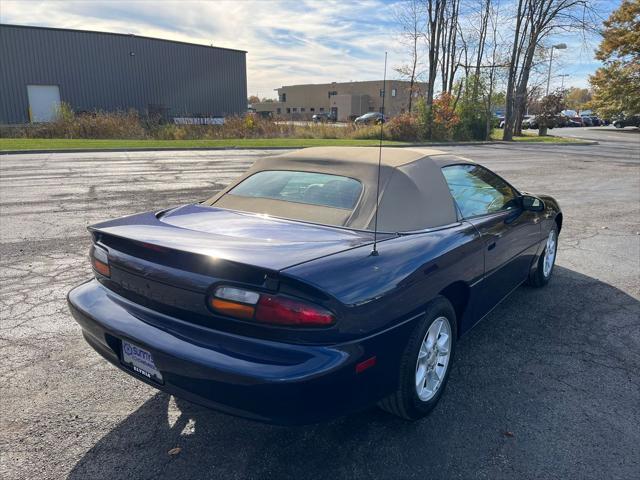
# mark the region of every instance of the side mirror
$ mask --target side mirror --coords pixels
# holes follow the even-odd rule
[[[522,207],[525,210],[538,212],[544,210],[545,206],[544,207],[544,202],[540,199],[536,197],[529,195],[524,195],[521,197]]]

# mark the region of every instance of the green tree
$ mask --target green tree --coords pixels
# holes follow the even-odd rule
[[[590,82],[593,89],[593,98],[589,106],[597,111],[600,116],[609,117],[622,114],[628,115],[640,114],[640,0],[624,0],[620,7],[612,13],[608,20],[604,21],[603,39],[596,53],[596,58],[604,62],[604,66],[598,69],[590,78]]]

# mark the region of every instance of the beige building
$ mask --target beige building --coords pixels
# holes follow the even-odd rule
[[[319,84],[310,84],[286,86],[277,89],[279,102],[263,102],[253,105],[257,113],[265,113],[269,112],[276,117],[298,120],[307,120],[317,113],[332,113],[338,121],[349,121],[365,113],[376,111],[382,112],[383,89],[382,81],[372,81]],[[392,116],[408,111],[410,88],[410,81],[388,80],[385,85],[388,92],[385,102],[385,115]],[[415,83],[414,88],[414,99],[424,93],[427,86],[423,83]]]

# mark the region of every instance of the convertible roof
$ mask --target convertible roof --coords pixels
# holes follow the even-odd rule
[[[343,226],[358,229],[373,230],[377,190],[379,147],[319,147],[305,149],[276,156],[259,159],[243,176],[224,190],[206,202],[219,207],[235,210],[266,214],[323,224]],[[402,232],[420,230],[455,223],[457,219],[454,203],[441,170],[446,165],[472,162],[438,150],[423,148],[388,148],[381,148],[380,191],[378,230],[389,232]],[[363,190],[360,200],[353,211],[270,199],[240,196],[226,193],[244,180],[257,172],[266,170],[287,170],[313,172],[339,175],[353,178],[362,182]]]

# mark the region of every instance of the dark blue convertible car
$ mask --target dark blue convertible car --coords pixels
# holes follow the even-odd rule
[[[73,289],[68,296],[69,306],[88,343],[114,365],[158,389],[231,414],[279,424],[308,423],[334,417],[376,404],[406,419],[419,419],[433,408],[445,388],[456,340],[523,282],[543,287],[552,275],[563,215],[553,198],[522,193],[493,172],[471,161],[434,150],[386,148],[381,151],[382,164],[378,171],[378,148],[311,148],[257,161],[247,173],[220,193],[203,202],[104,222],[89,228],[93,239],[90,255],[95,278]],[[374,248],[377,203],[377,244]]]

